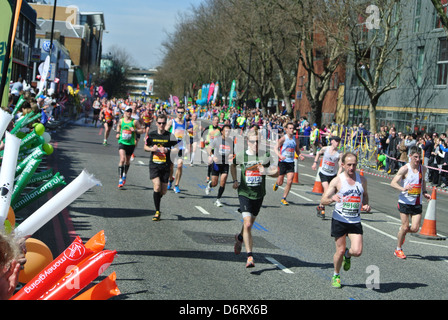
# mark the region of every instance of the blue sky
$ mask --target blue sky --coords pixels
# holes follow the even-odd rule
[[[61,6],[75,5],[81,11],[99,11],[104,13],[106,29],[108,32],[104,34],[103,43],[103,52],[108,52],[109,48],[113,45],[125,48],[134,60],[137,66],[147,68],[157,67],[160,63],[163,57],[161,43],[166,40],[167,33],[172,33],[177,22],[179,15],[189,11],[192,6],[197,7],[204,0],[93,0],[58,0],[56,5]],[[53,0],[48,1],[48,4],[54,4]]]

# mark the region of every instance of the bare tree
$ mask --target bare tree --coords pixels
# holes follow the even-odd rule
[[[109,50],[111,58],[111,64],[106,73],[102,75],[101,83],[103,86],[105,91],[108,93],[109,97],[126,97],[129,91],[128,82],[126,75],[126,72],[133,63],[133,59],[129,53],[125,49],[118,46],[114,45]]]
[[[331,79],[336,69],[340,64],[345,63],[347,49],[344,42],[347,38],[347,24],[348,14],[351,10],[350,3],[343,1],[332,0],[328,1],[324,0],[312,0],[290,1],[284,0],[280,2],[285,9],[283,12],[286,19],[292,22],[296,27],[297,32],[299,32],[300,45],[296,48],[300,65],[307,71],[307,80],[305,84],[305,93],[311,109],[310,121],[321,124],[323,103],[326,95],[330,88]],[[291,6],[295,8],[294,10],[288,10]]]
[[[371,8],[378,12],[369,12],[379,18],[375,21],[370,21],[363,19],[361,14],[366,12],[366,7],[359,7],[362,11],[357,11],[357,16],[352,16],[351,31],[351,42],[353,57],[353,65],[355,73],[360,83],[364,88],[369,99],[369,109],[370,131],[376,133],[376,110],[379,99],[385,93],[396,88],[396,82],[401,66],[401,61],[397,64],[397,45],[399,41],[401,32],[401,11],[400,2],[389,0],[376,0]]]

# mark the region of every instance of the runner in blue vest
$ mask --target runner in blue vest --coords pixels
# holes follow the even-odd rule
[[[175,193],[180,193],[179,183],[182,175],[183,161],[184,154],[185,150],[185,141],[187,133],[187,123],[184,116],[185,112],[184,106],[178,106],[176,110],[177,118],[172,119],[167,123],[166,127],[166,131],[170,131],[176,138],[178,142],[178,149],[179,149],[177,157],[177,168],[174,181],[174,189]],[[170,169],[170,179],[168,188],[169,190],[171,186],[174,167],[174,162]]]
[[[288,195],[292,185],[294,176],[295,163],[294,162],[296,152],[299,157],[303,162],[304,158],[300,153],[300,148],[295,139],[293,135],[294,129],[294,125],[291,121],[285,125],[286,134],[278,140],[277,145],[276,151],[279,161],[279,175],[275,184],[274,185],[273,190],[276,191],[278,187],[283,185],[285,173],[287,177],[287,181],[281,202],[282,205],[286,205],[290,204],[286,201],[287,194]]]

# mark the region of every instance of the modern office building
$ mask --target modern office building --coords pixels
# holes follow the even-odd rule
[[[155,94],[154,89],[154,76],[158,70],[154,69],[129,68],[126,73],[128,84],[130,88],[129,95],[132,99],[141,100],[145,100],[154,97]]]
[[[377,120],[377,130],[381,125],[395,126],[399,131],[408,132],[420,131],[435,132],[446,132],[448,128],[448,42],[447,35],[442,28],[433,6],[430,0],[401,0],[401,31],[395,54],[396,60],[390,62],[397,65],[398,76],[395,83],[396,88],[383,94],[379,99],[376,116]],[[349,60],[347,65],[344,103],[348,113],[348,119],[347,124],[352,125],[363,123],[369,125],[369,100],[364,89],[358,80],[351,66],[353,62]],[[371,50],[371,61],[377,51]]]
[[[72,63],[72,70],[80,69],[73,73],[85,80],[90,81],[94,75],[99,75],[101,57],[102,53],[102,41],[105,30],[105,21],[103,12],[83,12],[74,5],[69,7],[56,6],[54,30],[54,36],[58,37],[58,41],[68,50]],[[40,0],[30,4],[37,13],[37,18],[39,27],[37,31],[37,37],[50,40],[52,24],[54,8],[53,4],[49,4],[45,1]],[[75,84],[82,80],[74,76],[71,82]]]

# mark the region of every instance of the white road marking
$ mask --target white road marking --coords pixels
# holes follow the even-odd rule
[[[196,208],[197,209],[201,212],[206,215],[210,215],[210,213],[206,211],[206,210],[199,206],[195,206]]]
[[[290,274],[294,274],[293,273],[290,269],[287,268],[283,265],[278,262],[278,261],[271,257],[267,256],[265,258],[270,262],[276,266],[281,270],[286,273]]]
[[[298,194],[291,190],[290,189],[289,193],[293,194],[309,202],[313,202],[313,200]],[[284,187],[280,187],[278,188],[284,189]]]

